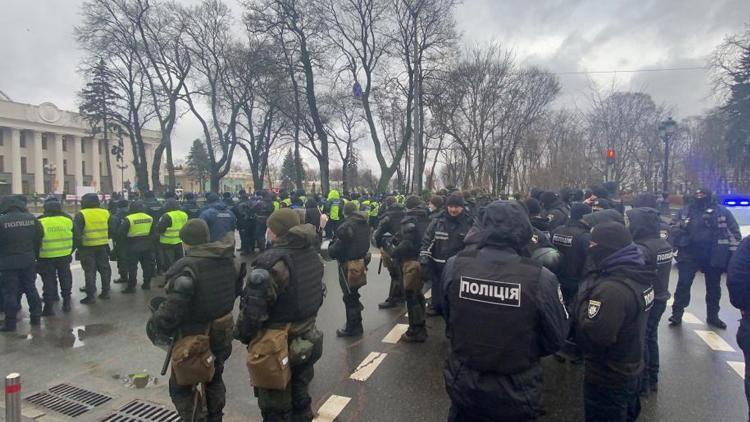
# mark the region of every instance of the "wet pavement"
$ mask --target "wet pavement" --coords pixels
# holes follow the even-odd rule
[[[318,326],[325,334],[323,358],[315,365],[315,377],[310,389],[315,409],[344,421],[442,421],[446,419],[449,405],[442,378],[442,369],[448,345],[444,337],[444,324],[440,318],[428,319],[430,337],[424,344],[407,344],[392,340],[397,334],[389,334],[397,325],[406,323],[403,308],[379,310],[376,304],[385,298],[388,287],[387,272],[377,275],[378,260],[374,258],[368,272],[369,284],[361,290],[365,307],[363,314],[365,333],[360,339],[338,339],[334,331],[343,324],[344,313],[334,263],[326,263],[327,297],[319,313]],[[166,378],[159,375],[166,352],[150,344],[145,334],[149,299],[160,294],[161,290],[139,291],[134,295],[120,295],[118,286],[114,287],[112,299],[88,307],[78,304],[83,278],[80,268],[74,265],[74,312],[44,319],[41,328],[30,328],[25,317],[16,334],[0,335],[0,373],[18,372],[22,373],[24,397],[63,382],[112,396],[113,400],[73,420],[98,420],[133,400],[138,399],[169,405]],[[738,324],[739,312],[730,307],[725,293],[721,315],[730,327],[726,331],[715,330],[705,325],[704,291],[702,277],[698,276],[693,288],[693,302],[687,312],[696,318],[690,323],[687,317],[681,328],[668,328],[669,308],[664,315],[660,329],[661,375],[658,392],[642,400],[642,421],[737,421],[748,420],[742,378],[728,362],[744,362],[734,337]],[[582,367],[545,358],[545,421],[583,421],[582,392]],[[261,416],[247,376],[244,345],[235,341],[232,355],[226,365],[227,406],[225,421],[258,421]],[[53,412],[47,412],[47,420],[65,419]],[[716,336],[695,332],[714,331],[725,344],[717,343]],[[700,335],[707,338],[718,350],[714,350]],[[677,281],[674,273],[671,290]]]

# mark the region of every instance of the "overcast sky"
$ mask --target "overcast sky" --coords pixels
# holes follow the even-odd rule
[[[700,67],[706,65],[706,58],[725,35],[742,31],[750,20],[750,0],[467,0],[457,8],[457,25],[468,44],[495,42],[512,49],[522,62],[541,66],[552,72],[575,72]],[[34,104],[49,101],[64,109],[77,110],[76,93],[83,83],[76,70],[81,56],[73,39],[73,27],[79,23],[82,0],[0,0],[0,89],[15,101]],[[696,114],[716,105],[710,94],[710,74],[703,70],[658,72],[586,74],[560,74],[563,91],[557,105],[585,107],[593,83],[601,89],[640,90],[650,93],[656,102],[673,106],[675,119]],[[175,136],[177,157],[184,156],[192,139],[201,135],[199,125],[186,120],[178,124]]]

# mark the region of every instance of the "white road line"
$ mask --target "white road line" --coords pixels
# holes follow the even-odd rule
[[[371,254],[371,258],[376,258],[381,259],[381,254],[379,253],[375,253],[377,254]]]
[[[335,395],[331,395],[321,407],[318,411],[318,416],[314,420],[314,422],[333,422],[349,402],[351,399],[347,397]]]
[[[402,335],[406,332],[408,328],[408,324],[396,324],[393,328],[382,340],[381,342],[394,344],[398,342]]]
[[[70,266],[71,270],[82,269],[81,264],[74,264]]]
[[[727,361],[728,364],[738,375],[744,379],[745,377],[745,364],[744,362],[736,361]]]
[[[682,321],[689,324],[703,324],[703,322],[690,312],[685,312],[682,317]]]
[[[733,352],[736,350],[724,340],[716,333],[712,331],[700,330],[693,330],[697,335],[701,337],[708,346],[715,351],[720,351]]]
[[[360,364],[355,371],[349,378],[360,381],[366,381],[374,372],[387,355],[387,353],[371,352]]]
[[[668,306],[672,306],[674,302],[674,298],[672,296],[669,300],[668,298],[667,304]]]
[[[431,289],[428,289],[424,294],[425,299],[431,299],[432,296]]]

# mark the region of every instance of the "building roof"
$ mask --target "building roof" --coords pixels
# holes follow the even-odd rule
[[[6,94],[1,90],[0,91],[0,100],[8,101],[12,101],[8,95]]]

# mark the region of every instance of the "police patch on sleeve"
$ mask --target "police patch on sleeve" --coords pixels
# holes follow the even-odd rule
[[[588,317],[589,319],[593,319],[598,313],[601,307],[601,301],[589,300],[588,309]]]
[[[510,283],[490,280],[486,280],[470,277],[462,276],[460,280],[460,285],[459,298],[479,302],[501,306],[521,307],[521,285],[517,283]]]

